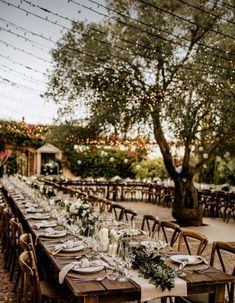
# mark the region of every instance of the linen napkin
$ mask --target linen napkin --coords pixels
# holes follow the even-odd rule
[[[66,276],[68,272],[72,269],[73,269],[74,266],[80,263],[79,261],[75,261],[75,262],[70,263],[64,266],[60,272],[59,273],[59,283],[61,284],[63,283]]]
[[[83,242],[81,241],[74,241],[69,240],[61,244],[55,245],[54,249],[51,254],[54,255],[58,254],[61,250],[66,249],[82,246],[83,244]]]
[[[82,259],[68,264],[63,267],[59,273],[59,283],[62,284],[65,278],[69,271],[73,269],[75,266],[79,265],[80,268],[99,267],[103,266],[104,267],[108,267],[108,265],[105,261],[98,259],[100,260],[94,260],[90,261],[86,258],[84,258]]]
[[[52,226],[52,225],[55,226],[57,225],[56,221],[49,221],[51,222],[44,220],[40,221],[42,222],[37,222],[32,225],[33,228],[36,229],[40,229],[40,228]]]

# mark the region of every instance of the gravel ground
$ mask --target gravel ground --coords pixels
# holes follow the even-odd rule
[[[210,243],[203,254],[204,257],[209,260],[210,255],[211,251],[211,243],[216,240],[232,241],[235,242],[235,222],[231,220],[228,224],[224,223],[221,219],[212,220],[212,219],[207,218],[203,221],[207,224],[201,227],[194,227],[193,229],[197,230],[207,235]],[[137,223],[139,227],[140,225],[144,214],[149,214],[157,216],[163,220],[168,220],[173,221],[171,214],[171,209],[160,207],[153,204],[148,203],[132,202],[123,202],[119,204],[121,204],[127,208],[137,211],[138,215]],[[9,276],[7,272],[3,268],[3,255],[0,251],[0,303],[17,302],[15,294],[13,292],[13,285],[9,281]],[[233,259],[232,259],[227,256],[226,258],[226,262],[229,266],[231,270],[234,267],[235,261],[235,255]]]

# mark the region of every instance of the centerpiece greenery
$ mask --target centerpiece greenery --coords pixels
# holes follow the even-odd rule
[[[70,217],[74,219],[79,225],[80,226],[81,234],[87,236],[92,235],[94,231],[94,226],[97,219],[97,216],[92,205],[91,205],[85,200],[79,199],[75,202],[73,202],[65,203],[67,210],[69,213]]]
[[[50,198],[56,195],[55,194],[53,187],[49,185],[43,184],[41,184],[39,188],[40,193],[48,198]]]
[[[175,287],[174,286],[174,279],[176,275],[176,271],[172,268],[166,265],[162,259],[160,255],[157,255],[153,253],[148,253],[141,248],[137,248],[135,246],[132,250],[132,258],[133,268],[134,268],[138,269],[140,273],[144,278],[149,280],[149,282],[157,286],[161,287],[162,291],[166,290],[164,289],[170,290]]]

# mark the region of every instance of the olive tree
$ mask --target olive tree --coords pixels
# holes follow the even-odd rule
[[[235,39],[234,35],[235,17],[234,19],[233,1],[201,0],[197,1],[189,0],[107,0],[105,5],[101,4],[97,10],[102,9],[103,21],[99,23],[89,23],[73,22],[71,30],[62,37],[53,53],[55,68],[49,80],[49,88],[45,96],[67,106],[84,99],[89,109],[89,119],[98,126],[103,126],[103,131],[111,131],[124,134],[137,125],[155,139],[160,148],[166,169],[175,184],[175,199],[173,207],[173,215],[179,222],[198,225],[202,223],[202,214],[197,202],[197,195],[193,182],[194,175],[201,168],[220,145],[234,137],[234,115],[235,111],[234,94]],[[180,159],[175,159],[173,141],[183,152]]]

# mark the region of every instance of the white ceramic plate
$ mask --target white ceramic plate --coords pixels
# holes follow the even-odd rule
[[[55,231],[51,232],[46,232],[41,236],[46,237],[53,238],[62,237],[67,235],[67,231]]]
[[[46,215],[41,213],[37,213],[39,214],[37,215],[38,214],[30,215],[29,219],[40,220],[46,220],[51,218],[51,216],[50,215]]]
[[[57,226],[57,223],[55,222],[48,222],[46,223],[41,223],[44,224],[40,227],[44,228],[53,227]]]
[[[97,266],[85,267],[83,268],[78,265],[77,267],[76,265],[73,269],[73,271],[75,271],[81,273],[95,273],[100,271],[104,269],[104,266]]]
[[[65,252],[74,252],[83,250],[85,247],[82,243],[81,245],[69,248],[66,248],[61,251]]]
[[[30,213],[42,213],[44,210],[42,208],[38,208],[32,209],[29,208],[25,210],[27,211],[25,212]]]
[[[186,260],[187,258],[188,262],[189,260],[188,265],[194,265],[199,264],[203,262],[203,259],[200,258],[200,256],[184,255],[173,255],[169,258],[173,261],[180,264]]]

